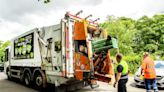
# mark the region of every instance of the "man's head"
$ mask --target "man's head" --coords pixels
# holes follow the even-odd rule
[[[145,58],[149,56],[149,53],[148,52],[144,52],[143,55],[144,59]]]
[[[116,59],[118,63],[120,63],[122,59],[122,54],[118,53],[116,56]]]

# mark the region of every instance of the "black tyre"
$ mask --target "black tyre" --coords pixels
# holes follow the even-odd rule
[[[30,86],[31,82],[31,78],[29,73],[27,71],[24,75],[24,81],[25,85]]]
[[[6,71],[7,79],[10,80],[11,80],[11,74],[9,70],[9,69],[8,67]]]
[[[43,77],[42,76],[39,72],[35,74],[34,81],[35,86],[38,90],[42,90],[43,88]]]

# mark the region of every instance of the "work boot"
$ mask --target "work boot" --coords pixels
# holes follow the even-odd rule
[[[91,84],[91,88],[94,89],[94,88],[98,88],[100,86],[97,84]]]
[[[151,90],[147,90],[146,92],[151,92]]]
[[[159,92],[158,89],[155,89],[154,92]]]
[[[91,80],[91,84],[90,85],[92,89],[99,87],[99,85],[98,85],[96,80]]]

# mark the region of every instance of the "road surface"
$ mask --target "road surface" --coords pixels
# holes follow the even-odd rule
[[[32,88],[27,87],[21,84],[22,83],[17,83],[12,81],[8,81],[6,75],[4,73],[0,72],[0,92],[38,92],[38,91]],[[106,83],[100,82],[97,83],[101,86],[100,87],[95,89],[91,89],[90,87],[86,87],[82,89],[75,91],[78,92],[117,92],[116,88],[113,88],[113,86]],[[145,92],[145,89],[141,88],[139,88],[135,87],[134,82],[133,84],[133,79],[131,76],[127,85],[128,92]],[[164,90],[160,90],[159,92],[164,92]]]

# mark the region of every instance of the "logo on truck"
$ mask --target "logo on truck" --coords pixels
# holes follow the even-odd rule
[[[25,36],[19,38],[15,40],[14,41],[14,59],[27,59],[34,58],[34,53],[33,38],[33,33],[29,34]]]

